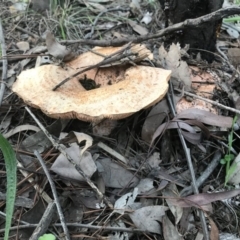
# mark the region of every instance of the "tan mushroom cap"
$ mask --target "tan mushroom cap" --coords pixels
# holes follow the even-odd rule
[[[51,91],[58,83],[79,70],[79,66],[75,67],[70,63],[68,68],[64,69],[61,67],[53,65],[47,65],[24,71],[20,74],[17,80],[11,89],[28,104],[34,107],[39,108],[47,115],[54,118],[75,118],[86,121],[97,121],[105,118],[116,119],[124,118],[142,109],[150,106],[161,100],[165,95],[168,89],[168,81],[170,77],[171,71],[162,69],[143,66],[134,66],[127,69],[124,67],[117,67],[101,68],[94,70],[96,79],[98,74],[102,77],[105,73],[107,81],[112,81],[112,85],[103,84],[101,79],[101,87],[89,91],[85,90],[79,82],[79,77],[70,80],[55,91]],[[88,78],[88,71],[85,73]]]

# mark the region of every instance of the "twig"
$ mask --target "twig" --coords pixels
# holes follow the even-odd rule
[[[18,54],[12,55],[13,54],[9,55],[5,55],[0,57],[0,62],[2,62],[2,59],[15,60],[21,59],[36,58],[40,56],[40,57],[43,56],[51,56],[48,54],[36,54],[32,53],[34,54],[22,54],[16,55]]]
[[[39,36],[29,31],[18,26],[14,27],[18,30],[31,36],[38,39],[41,38]]]
[[[111,155],[113,156],[124,163],[127,164],[127,159],[123,156],[117,152],[106,145],[104,143],[100,142],[96,145],[101,148],[107,152]]]
[[[211,103],[211,104],[223,109],[239,114],[240,114],[240,110],[238,110],[234,108],[228,107],[215,101],[208,99],[205,98],[189,92],[184,91],[184,94],[192,97],[197,98],[206,102]],[[182,90],[175,88],[173,89],[180,92],[182,92]]]
[[[180,128],[177,128],[178,134],[185,154],[190,172],[192,183],[192,188],[194,192],[194,193],[198,194],[199,193],[196,182],[196,179],[192,162],[190,153],[190,149],[187,147],[186,142],[183,136],[182,132]],[[208,230],[205,217],[204,214],[202,210],[198,210],[199,212],[201,222],[204,238],[204,239],[208,240],[209,238]],[[174,103],[171,98],[169,93],[167,93],[167,97],[170,108],[172,113],[174,117],[176,116],[176,112],[175,108]],[[170,83],[171,92],[173,93],[172,84]],[[172,95],[173,97],[173,94]]]
[[[196,184],[198,188],[207,180],[210,175],[215,169],[218,164],[219,164],[221,157],[221,153],[218,149],[214,155],[213,159],[212,161],[201,175],[196,181]],[[186,196],[191,194],[193,190],[192,187],[193,186],[190,186],[183,189],[180,194],[182,196]]]
[[[61,208],[60,203],[58,199],[57,193],[54,182],[52,180],[48,170],[41,156],[38,151],[35,150],[34,153],[37,158],[39,161],[43,169],[51,187],[51,189],[53,194],[55,205],[56,203],[57,210],[60,220],[65,236],[66,239],[69,240],[70,240],[70,237],[68,229],[65,223],[65,219]]]
[[[49,196],[38,184],[34,184],[33,186],[35,189],[47,203],[49,203],[53,201]],[[31,177],[28,176],[30,175],[26,170],[25,172],[24,167],[18,160],[17,164],[17,168],[18,167],[20,168],[19,172],[20,171],[24,177],[28,179],[28,180],[31,184],[35,182],[35,180]]]
[[[96,68],[109,64],[113,63],[122,59],[122,58],[129,57],[133,55],[135,55],[135,53],[125,53],[123,52],[129,48],[130,48],[131,42],[118,51],[108,56],[106,56],[106,58],[100,62],[96,64],[92,65],[89,66],[82,70],[77,72],[69,77],[65,79],[55,86],[52,90],[54,91],[58,88],[64,84],[68,81],[77,76],[85,72],[94,68]]]
[[[122,232],[141,233],[147,233],[149,232],[144,230],[132,228],[111,227],[99,226],[89,225],[89,224],[71,223],[66,223],[67,226],[72,227],[78,227],[90,229],[97,230],[101,230]],[[34,228],[38,226],[38,224],[29,224],[25,225],[21,225],[13,227],[12,226],[10,230],[14,230],[28,228]],[[58,227],[62,225],[58,223],[55,224],[51,225],[52,226]],[[4,232],[5,229],[0,229],[0,233]]]
[[[107,46],[120,46],[129,42],[130,41],[134,43],[140,43],[147,40],[162,37],[166,35],[180,30],[185,29],[188,27],[193,27],[205,22],[216,21],[231,15],[238,14],[240,13],[240,7],[228,7],[211,13],[194,19],[188,19],[180,23],[175,24],[159,31],[158,33],[154,34],[149,34],[137,37],[132,37],[117,39],[112,40],[108,41],[104,40],[88,40],[84,39],[74,40],[68,40],[60,41],[60,43],[74,44],[75,43],[86,44],[90,45],[106,47]]]
[[[2,105],[2,101],[4,96],[5,89],[6,87],[5,82],[7,78],[7,66],[8,64],[7,59],[3,59],[2,62],[3,67],[2,68],[2,78],[0,88],[0,106]],[[1,54],[2,56],[6,56],[6,47],[5,43],[3,30],[2,25],[1,18],[0,21],[0,38],[1,50]]]
[[[13,218],[14,220],[15,221],[25,225],[29,225],[29,223],[22,220],[17,219]],[[6,218],[6,214],[0,211],[0,218],[6,219],[4,218]],[[3,233],[5,230],[6,229],[3,229]]]
[[[54,139],[44,127],[41,123],[31,111],[28,107],[25,107],[25,108],[35,121],[43,132],[44,132],[47,137],[51,142],[55,148],[59,150],[68,161],[73,165],[80,175],[84,176],[83,177],[86,181],[91,187],[93,189],[100,199],[104,199],[103,200],[107,205],[109,207],[112,209],[113,207],[112,203],[108,200],[106,196],[103,195],[97,187],[91,180],[82,170],[80,166],[74,162],[74,161],[65,151],[63,147],[54,140]]]
[[[51,223],[53,215],[55,211],[55,202],[50,202],[52,203],[49,203],[39,223],[38,223],[36,228],[29,239],[30,240],[38,240],[40,236],[41,236],[46,232],[48,228]]]

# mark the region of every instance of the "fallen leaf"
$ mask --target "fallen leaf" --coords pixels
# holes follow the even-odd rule
[[[149,113],[143,125],[141,135],[142,139],[146,142],[150,144],[151,143],[152,137],[157,128],[162,124],[163,120],[167,117],[170,110],[168,105],[167,100],[163,99],[163,100],[154,106]]]
[[[210,203],[217,201],[226,199],[231,198],[239,194],[240,194],[240,189],[237,189],[233,190],[220,192],[210,193],[202,193],[188,196],[184,198],[180,198],[170,199],[168,200],[172,203],[170,204],[177,205],[183,207],[194,207],[192,206],[199,208]]]
[[[134,31],[138,33],[140,35],[144,35],[148,34],[148,30],[144,27],[129,19],[127,21]]]
[[[141,179],[139,183],[136,187],[138,190],[138,194],[145,194],[143,195],[147,194],[147,192],[153,189],[155,189],[154,186],[153,179],[147,178],[143,178],[145,179]]]
[[[32,152],[36,150],[40,153],[41,153],[47,149],[48,148],[52,146],[52,144],[43,131],[38,131],[38,132],[31,135],[24,139],[22,143],[21,142],[21,147],[22,149],[27,151]],[[65,126],[67,122],[62,120],[56,120],[53,124],[47,127],[46,128],[47,131],[52,135],[57,138],[58,138],[62,130]]]
[[[161,63],[162,66],[167,69],[172,70],[172,77],[173,77],[184,83],[185,86],[190,89],[191,87],[191,72],[186,62],[181,60],[181,48],[179,44],[176,44],[172,43],[170,47],[168,52],[165,50],[163,44],[159,49],[159,59]]]
[[[182,207],[181,207],[174,205],[171,204],[171,200],[169,203],[169,198],[175,198],[180,196],[180,195],[175,184],[171,183],[164,189],[163,188],[163,192],[164,196],[170,197],[165,199],[172,213],[175,218],[175,224],[177,225],[181,219],[182,217],[183,211]]]
[[[89,177],[91,177],[96,170],[97,169],[95,163],[92,158],[92,154],[87,151],[83,151],[85,152],[81,155],[81,150],[78,145],[73,143],[69,148],[65,149],[66,153],[70,156],[75,163],[79,165],[82,171]],[[52,165],[51,170],[63,177],[80,181],[85,181],[85,180],[79,173],[75,168],[73,164],[71,164],[63,154],[60,154]]]
[[[227,128],[231,128],[233,120],[233,118],[232,117],[228,117],[215,114],[205,110],[201,110],[196,108],[192,108],[183,111],[176,116],[177,119],[194,119],[206,124],[213,126],[215,126]]]
[[[105,159],[100,159],[96,161],[97,166],[99,174],[102,176],[106,187],[118,188],[122,188],[125,187],[131,180],[130,187],[135,187],[138,183],[139,182],[138,178],[134,176],[131,172],[119,165],[115,163],[108,158],[103,158]]]
[[[185,239],[181,236],[180,235],[178,231],[176,225],[175,227],[166,215],[162,217],[163,232],[164,240],[182,240]]]
[[[12,129],[6,133],[2,135],[6,138],[8,138],[17,133],[24,131],[32,131],[36,132],[40,131],[40,128],[32,125],[26,124],[27,125],[22,125],[15,127],[17,128]]]
[[[202,137],[201,133],[197,133],[193,127],[188,124],[180,121],[174,122],[174,120],[168,123],[164,123],[162,124],[158,127],[153,135],[152,139],[151,144],[152,145],[156,138],[160,136],[164,133],[165,130],[170,129],[177,129],[179,128],[186,131],[182,131],[182,133],[186,140],[192,143],[192,144],[196,144],[200,143]],[[186,132],[187,131],[189,132]]]
[[[161,228],[159,222],[162,222],[162,216],[164,216],[166,211],[168,210],[168,207],[164,206],[147,206],[134,211],[134,212],[129,214],[129,216],[132,220],[137,228],[142,229],[140,230],[148,231],[154,233],[161,234]]]
[[[17,42],[16,45],[21,51],[25,52],[30,49],[29,43],[25,41],[20,41],[22,42]]]
[[[209,217],[209,222],[211,227],[210,230],[211,228],[210,233],[210,240],[219,240],[219,231],[217,226],[213,220],[211,220],[213,219]]]
[[[66,46],[64,46],[57,42],[54,36],[51,32],[48,31],[46,35],[46,43],[49,54],[50,54],[57,59],[58,59],[62,60],[66,62],[72,60],[75,56],[71,51],[71,50],[66,48]]]
[[[114,205],[114,213],[118,213],[122,215],[123,215],[125,211],[131,209],[131,206],[134,202],[138,194],[138,188],[134,188],[133,192],[128,193],[124,195],[118,199],[117,200]]]

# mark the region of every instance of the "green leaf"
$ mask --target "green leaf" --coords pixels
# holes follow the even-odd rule
[[[0,134],[0,148],[3,154],[5,163],[7,178],[7,182],[6,203],[6,216],[5,229],[4,240],[8,240],[9,238],[9,233],[11,225],[12,218],[16,193],[17,179],[16,173],[17,169],[17,165],[16,160],[15,153],[12,148],[12,147],[6,139]]]
[[[38,240],[56,240],[56,237],[52,234],[44,234],[44,235],[38,238]]]
[[[225,159],[221,159],[220,162],[222,165],[226,164],[226,160]]]
[[[234,155],[232,154],[227,154],[224,156],[224,160],[227,162],[229,162],[234,159]]]

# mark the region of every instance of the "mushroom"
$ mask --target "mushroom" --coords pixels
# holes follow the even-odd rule
[[[119,50],[120,48],[99,48],[93,48],[94,52],[88,52],[81,55],[77,58],[66,64],[64,68],[54,65],[46,65],[24,71],[18,76],[17,80],[13,85],[12,90],[28,104],[34,107],[39,108],[47,115],[54,118],[76,118],[85,121],[95,122],[105,118],[114,119],[122,119],[144,108],[151,106],[161,100],[165,95],[168,89],[168,81],[170,77],[171,71],[147,66],[112,66],[93,69],[77,76],[64,84],[55,91],[52,90],[56,85],[66,78],[86,67],[97,63],[103,60],[103,55],[108,55]],[[94,80],[100,87],[88,91],[83,87],[79,81],[87,78]],[[143,53],[144,59],[152,54],[141,45],[135,45],[136,51]]]

